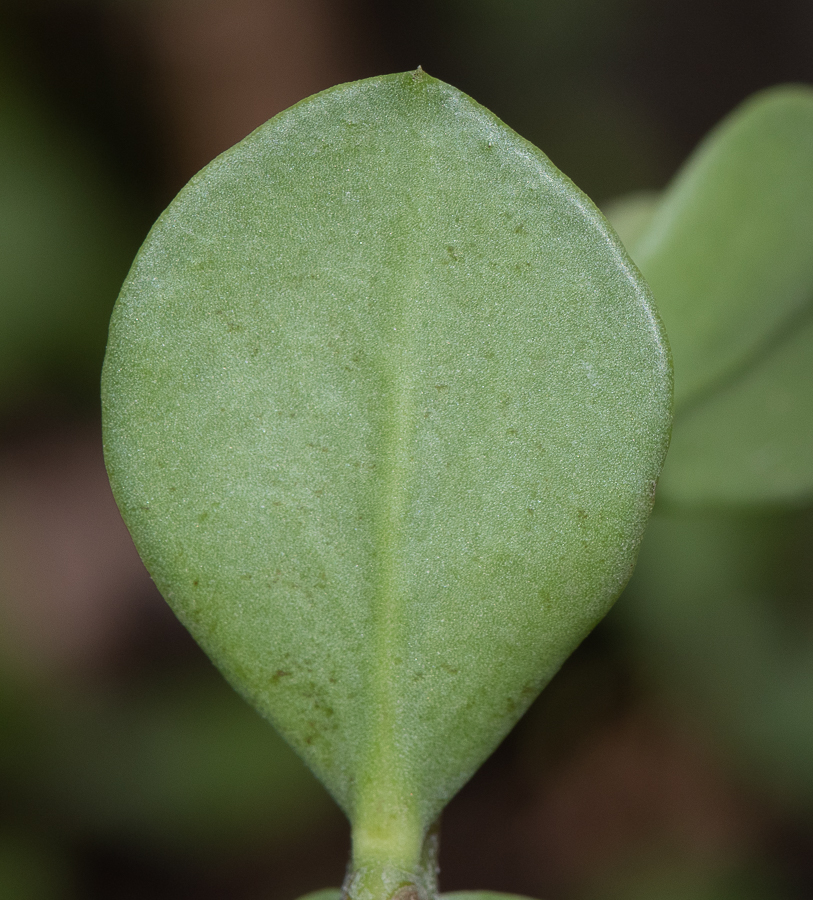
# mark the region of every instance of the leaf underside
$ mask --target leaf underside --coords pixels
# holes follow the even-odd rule
[[[147,566],[173,609],[234,685],[287,737],[354,820],[377,815],[425,829],[611,604],[629,577],[665,450],[670,414],[670,365],[647,288],[598,211],[544,156],[467,96],[419,71],[344,85],[310,98],[267,123],[193,179],[156,224],[133,266],[114,312],[103,380],[106,456],[114,492]]]

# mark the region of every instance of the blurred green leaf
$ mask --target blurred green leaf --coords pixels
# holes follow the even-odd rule
[[[770,784],[786,802],[809,809],[813,799],[812,753],[813,637],[809,598],[813,583],[803,570],[808,548],[798,546],[797,532],[806,517],[746,513],[744,506],[797,506],[813,497],[813,143],[813,91],[783,87],[757,96],[714,130],[662,198],[642,232],[634,233],[646,210],[636,197],[608,209],[653,288],[675,353],[676,395],[684,399],[674,419],[671,447],[658,490],[659,510],[644,541],[634,579],[615,618],[635,637],[634,648],[667,688],[714,728],[743,768],[763,784]]]
[[[813,498],[813,306],[807,319],[778,341],[736,378],[721,386],[702,401],[688,408],[676,418],[668,459],[661,480],[659,494],[665,501],[682,505],[715,506],[735,504],[800,504]]]
[[[163,215],[136,260],[114,314],[104,379],[106,449],[111,483],[143,557],[168,601],[229,678],[293,743],[354,822],[355,861],[364,877],[385,865],[416,873],[427,828],[614,600],[629,576],[666,445],[671,402],[669,359],[644,284],[594,206],[539,152],[465,95],[419,71],[333,88],[279,115],[198,175]]]
[[[607,213],[655,293],[657,308],[664,321],[674,356],[676,412],[669,455],[660,482],[658,497],[669,504],[715,507],[733,504],[799,504],[813,496],[813,170],[813,89],[783,86],[752,98],[709,135],[660,199],[635,194],[608,206]]]
[[[607,204],[602,209],[624,245],[629,248],[634,246],[636,242],[648,228],[654,216],[660,196],[658,192],[652,191],[640,191],[625,195]]]
[[[772,89],[750,99],[711,132],[665,192],[646,231],[629,248],[651,287],[671,344],[675,368],[675,411],[753,361],[804,314],[813,299],[813,89],[793,86]]]

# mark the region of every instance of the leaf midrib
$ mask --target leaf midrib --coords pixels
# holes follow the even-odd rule
[[[374,633],[370,693],[373,698],[367,728],[370,737],[365,777],[359,783],[376,796],[356,798],[366,810],[372,807],[380,813],[372,826],[383,829],[382,838],[394,838],[406,852],[423,826],[418,820],[419,803],[412,803],[409,811],[403,806],[412,795],[403,756],[396,742],[399,699],[400,627],[403,619],[402,606],[409,600],[403,559],[408,509],[407,485],[412,464],[411,455],[415,425],[415,341],[420,328],[420,304],[417,300],[427,259],[421,249],[423,192],[421,174],[431,163],[419,132],[412,123],[407,123],[414,137],[415,164],[410,193],[393,225],[394,240],[402,264],[384,300],[392,315],[385,318],[390,333],[383,337],[380,364],[385,401],[382,405],[379,449],[382,473],[374,519],[374,542],[378,561],[372,617]],[[402,834],[390,834],[393,827]]]

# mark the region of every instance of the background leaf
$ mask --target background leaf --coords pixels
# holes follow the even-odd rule
[[[612,201],[602,207],[605,214],[625,246],[629,248],[642,236],[650,225],[656,211],[661,195],[656,191],[638,191],[623,196]]]
[[[813,736],[808,712],[813,680],[810,622],[809,513],[787,510],[810,501],[813,488],[813,280],[808,271],[813,222],[799,203],[809,203],[813,180],[810,161],[813,96],[807,88],[779,88],[748,102],[710,135],[661,199],[643,230],[633,228],[646,214],[636,196],[608,207],[646,277],[664,280],[655,300],[669,328],[697,342],[693,349],[675,340],[676,394],[685,398],[674,419],[671,446],[658,489],[658,512],[647,531],[635,577],[613,619],[630,637],[630,648],[667,694],[706,722],[741,770],[786,807],[808,812],[813,794],[809,765]],[[737,220],[726,218],[726,189],[736,201]],[[708,241],[708,270],[702,270],[700,239]],[[727,359],[728,371],[698,389]],[[683,221],[684,235],[663,211],[671,204],[675,222]],[[687,232],[693,220],[699,232],[694,243]],[[711,203],[723,204],[713,216]],[[754,144],[738,144],[748,135]],[[644,251],[657,246],[654,258]]]
[[[675,410],[749,362],[803,313],[813,297],[813,90],[806,87],[784,87],[761,93],[744,104],[710,133],[666,191],[646,231],[630,245],[631,254],[650,284],[669,338],[675,365]]]
[[[799,504],[810,500],[813,493],[813,317],[809,314],[806,320],[768,349],[763,357],[755,361],[739,376],[678,416],[660,486],[661,496],[669,503],[711,507],[734,504]]]
[[[715,507],[731,504],[797,504],[811,498],[813,486],[813,262],[813,90],[783,86],[749,100],[708,136],[659,200],[652,194],[631,195],[607,206],[608,215],[655,293],[657,307],[666,325],[675,362],[677,408],[670,451],[659,485],[659,498],[671,504]]]

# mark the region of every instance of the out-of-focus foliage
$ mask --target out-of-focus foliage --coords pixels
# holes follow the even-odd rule
[[[659,504],[643,545],[636,573],[614,620],[625,627],[633,650],[658,675],[666,690],[702,715],[748,772],[794,808],[813,809],[813,712],[813,627],[810,513],[780,511],[809,503],[813,482],[813,90],[791,87],[771,90],[749,101],[711,133],[661,197],[633,196],[610,206],[607,211],[654,291],[657,304],[673,343],[677,406],[670,451],[659,488]]]
[[[813,493],[813,278],[813,90],[787,86],[756,96],[722,123],[701,145],[657,202],[649,195],[635,197],[610,209],[633,256],[653,289],[674,357],[676,414],[670,451],[659,488],[660,502],[709,506],[734,503],[803,502]]]
[[[753,868],[694,869],[674,864],[665,864],[642,871],[628,879],[620,879],[618,884],[610,887],[602,896],[603,900],[779,900],[793,895],[787,886],[769,873]]]
[[[45,841],[34,837],[27,833],[7,829],[0,831],[0,896],[9,900],[79,900],[73,888],[73,877],[65,854]]]
[[[326,793],[284,741],[212,672],[209,677],[191,676],[132,685],[123,692],[70,697],[42,709],[40,751],[29,791],[53,808],[55,817],[91,836],[144,846],[159,854],[179,853],[200,857],[213,851],[249,854],[271,844],[289,843],[317,824],[339,814]]]
[[[0,411],[19,406],[37,392],[74,390],[88,396],[98,378],[111,306],[139,240],[137,221],[131,205],[106,174],[94,150],[38,98],[9,59],[4,59],[0,44],[0,274]]]
[[[757,360],[813,302],[813,88],[783,86],[754,97],[725,119],[701,144],[661,196],[650,222],[629,248],[656,295],[659,312],[669,333],[675,368],[675,405],[678,412]]]
[[[672,512],[653,516],[639,559],[635,577],[617,611],[637,654],[658,677],[667,693],[707,721],[742,765],[784,802],[804,812],[813,809],[813,715],[810,708],[813,695],[813,572],[809,548],[813,533],[811,513]]]
[[[251,854],[268,845],[290,845],[311,828],[331,824],[339,814],[329,797],[295,754],[213,671],[204,677],[194,671],[179,677],[154,679],[148,684],[136,681],[116,691],[45,694],[19,683],[0,709],[0,781],[5,813],[17,814],[31,805],[46,813],[55,834],[70,833],[87,841],[116,841],[162,856],[180,855],[199,859],[209,854]]]

